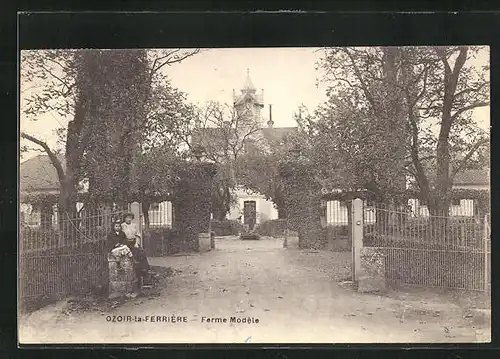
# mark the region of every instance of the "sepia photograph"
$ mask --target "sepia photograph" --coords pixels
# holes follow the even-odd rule
[[[21,50],[19,57],[19,137],[18,344],[87,344],[382,343],[487,343],[491,342],[490,212],[490,48],[486,46],[426,46],[77,49],[70,48]]]

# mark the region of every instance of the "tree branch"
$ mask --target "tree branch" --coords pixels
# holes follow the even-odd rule
[[[458,165],[454,168],[450,176],[452,181],[458,172],[459,173],[464,167],[467,162],[478,149],[483,145],[489,142],[489,138],[483,138],[478,141],[460,161]]]
[[[411,156],[413,164],[415,168],[415,178],[421,190],[425,193],[429,193],[429,182],[421,161],[419,157],[418,132],[417,120],[414,112],[410,111],[408,118],[411,131],[412,135],[411,150]]]
[[[488,102],[478,102],[464,107],[458,110],[451,116],[451,120],[453,121],[461,114],[469,110],[480,107],[485,107],[490,105],[490,103]]]
[[[346,49],[343,51],[346,53],[350,60],[356,75],[356,76],[360,82],[363,90],[374,111],[377,112],[376,106],[375,105],[375,101],[372,95],[368,89],[368,87],[364,81],[363,77],[359,69],[356,64],[354,59],[351,53]]]
[[[454,99],[458,98],[459,97],[464,94],[471,92],[479,92],[481,89],[489,84],[488,82],[483,82],[476,88],[474,88],[470,87],[458,92],[454,95]]]
[[[60,184],[62,185],[64,181],[65,177],[64,171],[61,163],[57,157],[47,144],[45,142],[23,132],[20,136],[25,139],[30,141],[42,147],[45,151],[49,157],[50,160],[52,164],[55,168],[57,173]]]
[[[68,85],[67,82],[62,79],[53,73],[43,65],[40,65],[40,67],[44,70],[50,75],[60,82],[61,84],[67,88],[67,91],[63,94],[66,96],[71,91],[74,86],[74,84],[72,85]]]
[[[180,51],[182,49],[176,49],[156,59],[155,60],[155,64],[161,61],[166,58],[168,58],[168,59],[156,67],[153,67],[152,70],[153,72],[157,72],[163,67],[167,65],[172,65],[170,64],[181,62],[187,58],[196,54],[201,50],[197,49],[193,50],[192,52],[188,52],[182,56],[171,60],[172,55]]]

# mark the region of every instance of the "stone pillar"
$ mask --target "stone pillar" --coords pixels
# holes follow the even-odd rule
[[[285,237],[283,243],[283,247],[285,248],[294,249],[298,249],[299,247],[299,237],[297,236],[292,236],[289,230],[287,228],[285,235]]]
[[[352,249],[352,260],[353,264],[352,268],[353,282],[357,281],[361,273],[361,252],[363,245],[363,201],[360,199],[353,199],[351,207],[351,223]]]
[[[210,231],[210,243],[211,249],[215,249],[215,233],[212,231]]]
[[[133,293],[137,285],[137,279],[135,274],[133,261],[132,258],[127,255],[117,256],[110,254],[108,256],[109,278],[109,298],[117,298]]]
[[[209,233],[200,233],[199,236],[199,251],[203,253],[203,252],[207,252],[211,250],[212,249],[211,242],[211,237]]]

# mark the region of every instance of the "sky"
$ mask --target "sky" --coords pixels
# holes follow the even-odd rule
[[[322,73],[315,69],[316,62],[321,58],[321,52],[316,48],[240,48],[238,49],[205,49],[199,54],[186,59],[182,63],[163,68],[165,73],[171,80],[173,86],[186,93],[190,102],[202,105],[209,101],[215,101],[231,104],[233,89],[238,94],[245,81],[248,70],[251,79],[258,92],[264,90],[264,107],[263,112],[264,122],[268,120],[269,104],[272,104],[272,114],[275,127],[295,126],[294,114],[299,106],[304,105],[311,110],[326,100],[326,90],[323,85],[317,86],[317,81]],[[56,129],[67,124],[67,120],[51,114],[47,114],[35,122],[21,119],[21,130],[45,140],[52,148],[57,147]],[[479,127],[489,130],[489,108],[481,108],[474,113]],[[23,155],[23,161],[39,154],[40,152],[33,151]],[[488,57],[488,52],[477,61],[483,62]],[[20,90],[23,91],[23,83]]]
[[[320,58],[320,53],[314,48],[249,48],[247,49],[212,49],[204,50],[201,54],[187,59],[179,66],[169,68],[166,73],[172,80],[172,84],[187,93],[189,101],[202,104],[210,100],[231,104],[233,88],[238,95],[245,81],[248,69],[252,81],[259,93],[264,89],[264,103],[263,116],[267,120],[269,111],[269,104],[272,104],[272,116],[276,127],[295,126],[293,116],[299,106],[303,104],[311,108],[315,107],[326,100],[325,87],[316,88],[316,80],[320,74],[315,68],[315,64]]]

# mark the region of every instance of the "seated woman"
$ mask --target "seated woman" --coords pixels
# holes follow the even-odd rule
[[[126,244],[127,239],[124,233],[121,228],[121,221],[119,220],[115,220],[112,225],[112,229],[108,235],[107,238],[107,252],[111,252],[114,248],[118,247],[121,245]]]
[[[121,228],[126,238],[126,243],[132,252],[134,259],[136,267],[136,273],[138,278],[142,278],[143,286],[152,286],[152,279],[150,273],[150,267],[145,251],[141,248],[137,242],[137,240],[141,238],[140,232],[135,223],[131,223],[134,218],[134,213],[127,213],[124,217],[124,221],[121,225]]]

